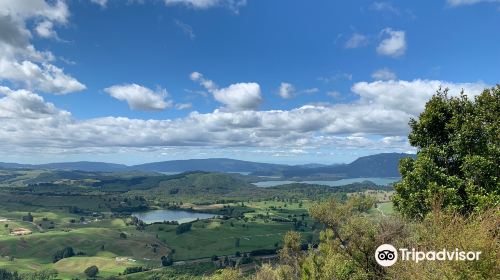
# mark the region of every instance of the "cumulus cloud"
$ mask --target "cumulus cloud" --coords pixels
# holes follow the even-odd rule
[[[194,72],[190,74],[191,80],[198,82],[212,94],[215,100],[225,105],[227,109],[234,111],[247,110],[256,110],[262,101],[260,86],[256,83],[239,83],[233,84],[225,88],[220,88],[212,81],[205,78],[200,72]]]
[[[283,82],[282,82],[279,89],[279,95],[284,99],[288,99],[292,98],[294,93],[295,93],[295,89],[293,85],[289,83]]]
[[[53,28],[57,25],[64,25],[68,23],[69,11],[64,1],[55,1],[47,2],[43,0],[24,1],[10,0],[0,1],[0,54],[0,81],[8,81],[17,86],[22,86],[32,90],[37,90],[49,93],[62,94],[84,90],[86,86],[65,72],[60,68],[52,64],[54,56],[50,51],[38,51],[30,42],[33,36],[26,23],[29,19],[37,22],[33,30],[37,35],[43,38],[59,38]]]
[[[405,52],[407,47],[405,31],[398,30],[394,30],[390,28],[386,28],[381,31],[381,34],[385,39],[382,40],[376,49],[378,54],[387,56],[396,57],[402,56]]]
[[[439,88],[450,88],[450,96],[456,96],[460,93],[462,89],[470,96],[476,95],[489,86],[483,83],[454,83],[436,80],[422,80],[418,79],[413,81],[393,80],[389,81],[361,82],[357,83],[352,86],[352,91],[361,97],[361,103],[374,104],[380,104],[389,109],[401,111],[411,116],[416,117],[424,108],[425,104],[436,91]]]
[[[346,42],[344,46],[345,48],[350,49],[356,48],[360,47],[365,46],[368,44],[368,37],[362,34],[354,33]]]
[[[158,149],[166,147],[256,147],[302,149],[313,147],[334,147],[338,148],[359,147],[389,147],[403,143],[409,130],[407,123],[410,117],[417,117],[424,107],[425,103],[439,87],[450,87],[450,95],[458,95],[463,88],[470,97],[480,93],[487,85],[480,83],[455,83],[433,80],[424,80],[402,81],[391,81],[361,82],[353,84],[352,91],[359,99],[350,103],[308,105],[289,110],[279,110],[257,111],[250,110],[238,111],[216,110],[210,113],[191,112],[188,116],[175,119],[152,119],[146,120],[121,117],[103,117],[84,120],[74,119],[69,112],[56,107],[37,94],[24,90],[14,90],[4,87],[0,87],[0,150],[25,149],[49,150],[62,153],[83,149],[87,151],[119,148],[128,149]]]
[[[154,91],[146,87],[135,84],[124,84],[122,85],[116,85],[103,89],[106,93],[115,98],[122,101],[126,101],[131,109],[136,110],[144,110],[148,111],[161,110],[172,106],[172,101],[165,101],[165,98],[169,95],[165,89],[161,89]]]
[[[376,80],[394,80],[396,79],[396,75],[394,72],[387,68],[381,68],[383,69],[379,69],[372,73],[372,78]]]
[[[57,34],[53,29],[54,25],[53,22],[49,21],[43,21],[39,23],[38,23],[35,29],[37,33],[40,37],[47,38],[57,38]]]
[[[56,117],[59,119],[66,120],[70,116],[69,112],[57,109],[52,103],[45,102],[44,98],[27,90],[19,90],[15,91],[6,87],[0,86],[0,96],[4,95],[4,97],[0,99],[0,118],[15,119],[44,119]]]

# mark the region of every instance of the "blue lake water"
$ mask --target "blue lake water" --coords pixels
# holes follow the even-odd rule
[[[141,212],[131,214],[146,223],[151,223],[167,221],[177,221],[179,224],[194,221],[198,219],[207,219],[212,218],[216,215],[205,213],[190,212],[181,210],[170,210],[152,210]]]
[[[400,180],[402,178],[396,177],[392,177],[390,178],[354,178],[344,179],[333,181],[300,181],[302,182],[294,181],[265,181],[254,183],[253,184],[259,187],[271,187],[279,185],[295,183],[317,184],[324,185],[333,186],[331,187],[337,186],[341,186],[353,183],[366,181],[370,181],[378,185],[387,185],[391,184]]]

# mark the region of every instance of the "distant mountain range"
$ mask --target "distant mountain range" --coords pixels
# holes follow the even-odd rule
[[[33,165],[29,164],[5,163],[0,162],[0,168],[19,169],[75,170],[90,172],[121,172],[136,171],[159,172],[176,172],[195,171],[218,172],[247,172],[253,175],[269,175],[278,176],[286,178],[326,178],[330,177],[341,178],[370,177],[396,177],[400,176],[397,168],[400,159],[406,157],[415,157],[415,155],[399,153],[385,153],[362,157],[348,164],[322,165],[321,164],[287,165],[254,162],[222,158],[177,160],[149,163],[130,166],[119,164],[83,161],[77,162],[65,162]]]
[[[300,177],[298,178],[309,177],[322,177],[334,174],[346,178],[377,177],[399,177],[400,175],[398,168],[399,162],[402,158],[409,157],[415,158],[415,154],[395,153],[382,153],[379,154],[361,157],[348,164],[335,165],[312,168],[292,168],[283,171],[283,176],[287,178]]]

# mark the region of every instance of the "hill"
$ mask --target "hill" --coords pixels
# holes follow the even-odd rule
[[[332,179],[366,177],[399,177],[398,164],[401,158],[410,156],[414,157],[414,155],[401,153],[383,153],[359,158],[348,164],[323,165],[319,164],[290,165],[263,163],[223,158],[195,159],[166,161],[149,163],[129,166],[121,164],[82,161],[78,162],[65,162],[34,165],[10,163],[0,163],[0,168],[17,169],[62,170],[68,171],[73,170],[88,172],[128,172],[132,171],[153,172],[181,172],[196,171],[229,173],[234,172],[246,172],[258,176],[281,176],[285,178],[320,179]]]
[[[176,172],[193,171],[197,170],[209,172],[247,172],[270,171],[279,171],[287,168],[290,166],[284,165],[252,162],[225,158],[211,158],[207,159],[200,159],[178,160],[149,163],[131,166],[130,168],[143,171],[172,172]]]
[[[405,157],[416,157],[412,154],[398,153],[383,153],[379,154],[361,157],[348,164],[338,165],[333,165],[324,167],[312,168],[291,168],[283,171],[283,177],[290,178],[298,177],[302,178],[307,177],[318,177],[336,175],[339,177],[348,178],[371,177],[399,177],[400,175],[398,168],[399,160]]]

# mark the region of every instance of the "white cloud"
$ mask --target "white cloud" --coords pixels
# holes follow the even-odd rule
[[[225,88],[219,88],[213,81],[204,78],[202,74],[198,72],[194,72],[190,74],[191,80],[198,82],[210,92],[217,101],[225,105],[227,109],[234,111],[245,110],[256,110],[262,101],[260,86],[256,83],[239,83],[233,84]]]
[[[59,38],[53,28],[57,25],[64,25],[68,23],[69,11],[64,1],[53,1],[49,3],[43,0],[24,1],[10,0],[0,1],[0,46],[0,81],[8,81],[17,86],[22,86],[32,90],[38,90],[49,93],[62,94],[84,90],[85,86],[77,80],[66,73],[60,68],[52,64],[54,56],[50,51],[38,51],[30,42],[33,36],[31,31],[27,27],[26,21],[33,20],[37,22],[33,30],[42,38]]]
[[[463,88],[470,97],[480,93],[487,85],[480,83],[454,83],[431,80],[415,80],[411,81],[383,81],[355,83],[352,87],[352,92],[359,97],[357,101],[343,104],[327,104],[309,105],[289,110],[246,111],[234,111],[216,110],[210,113],[193,112],[184,118],[158,120],[154,119],[145,120],[122,117],[103,117],[84,120],[74,119],[69,112],[59,109],[36,94],[25,90],[11,90],[5,87],[0,87],[0,151],[32,150],[65,154],[80,151],[90,152],[123,149],[153,150],[168,147],[256,147],[279,148],[284,150],[314,148],[314,147],[359,148],[393,147],[398,144],[407,149],[404,141],[409,130],[407,123],[410,117],[417,117],[424,107],[425,103],[440,86],[450,88],[450,95],[456,96]]]
[[[365,46],[368,44],[368,37],[364,35],[356,33],[354,33],[346,42],[344,46],[345,48],[350,49],[356,48],[360,47]]]
[[[480,3],[500,3],[500,0],[447,0],[447,3],[451,6],[459,6],[472,5]]]
[[[174,22],[178,28],[179,27],[191,40],[194,40],[196,36],[192,27],[189,25],[179,20],[174,20]]]
[[[303,92],[309,94],[311,94],[319,92],[319,89],[317,88],[309,88],[302,91]]]
[[[371,6],[372,9],[377,11],[381,11],[390,12],[395,14],[398,15],[400,14],[399,9],[398,9],[392,5],[393,4],[389,2],[385,2],[381,1],[383,2],[374,2]]]
[[[378,54],[388,56],[395,57],[399,57],[405,53],[407,47],[405,31],[398,30],[394,30],[390,28],[384,28],[381,33],[385,38],[381,41],[376,50]]]
[[[175,105],[175,108],[179,110],[183,110],[192,108],[192,104],[190,103],[179,103]]]
[[[39,23],[38,23],[35,29],[38,35],[43,38],[57,38],[57,34],[53,29],[53,22],[49,21],[43,21]]]
[[[340,96],[342,96],[340,92],[336,91],[328,91],[330,92],[325,93],[329,96],[335,99],[338,99],[342,97]]]
[[[206,9],[219,6],[228,8],[237,13],[240,7],[245,6],[247,1],[245,0],[164,0],[165,5],[174,5],[178,4],[185,5],[192,8],[199,9]]]
[[[156,91],[156,92],[146,87],[141,86],[136,84],[124,84],[122,85],[116,85],[109,87],[103,90],[115,98],[122,101],[126,101],[131,109],[138,110],[145,110],[149,111],[156,110],[162,110],[168,107],[172,107],[172,101],[164,101],[168,94],[165,89],[160,89]]]
[[[396,75],[394,72],[387,68],[381,68],[383,69],[379,69],[372,73],[372,78],[376,80],[394,80],[396,79]]]
[[[418,80],[408,81],[401,80],[395,81],[393,80],[389,81],[361,82],[357,83],[352,86],[352,91],[361,97],[361,103],[372,104],[379,104],[388,109],[402,111],[409,115],[416,117],[424,108],[425,104],[436,91],[439,88],[450,88],[450,96],[457,96],[462,89],[470,96],[476,95],[489,86],[483,83],[454,83],[436,80]]]
[[[65,94],[84,90],[86,87],[81,83],[72,77],[64,73],[62,69],[55,66],[49,63],[43,63],[39,64],[26,60],[19,62],[0,57],[0,80],[8,80],[14,83],[21,84],[29,89],[34,89],[49,93],[60,94]]]
[[[318,80],[323,82],[328,83],[336,82],[346,80],[348,81],[352,80],[353,76],[351,73],[349,73],[339,72],[335,74],[330,76],[326,76],[318,77]]]
[[[91,2],[96,4],[104,8],[105,6],[106,8],[107,4],[108,0],[91,0]]]
[[[292,98],[294,93],[295,93],[295,89],[293,85],[289,83],[283,82],[282,82],[279,89],[279,95],[284,99],[288,99]]]
[[[0,99],[0,118],[15,119],[43,119],[55,117],[65,120],[70,116],[70,113],[56,108],[53,104],[44,101],[43,97],[26,90],[20,90],[14,91],[6,87],[0,86],[0,96],[4,95],[4,97]]]

